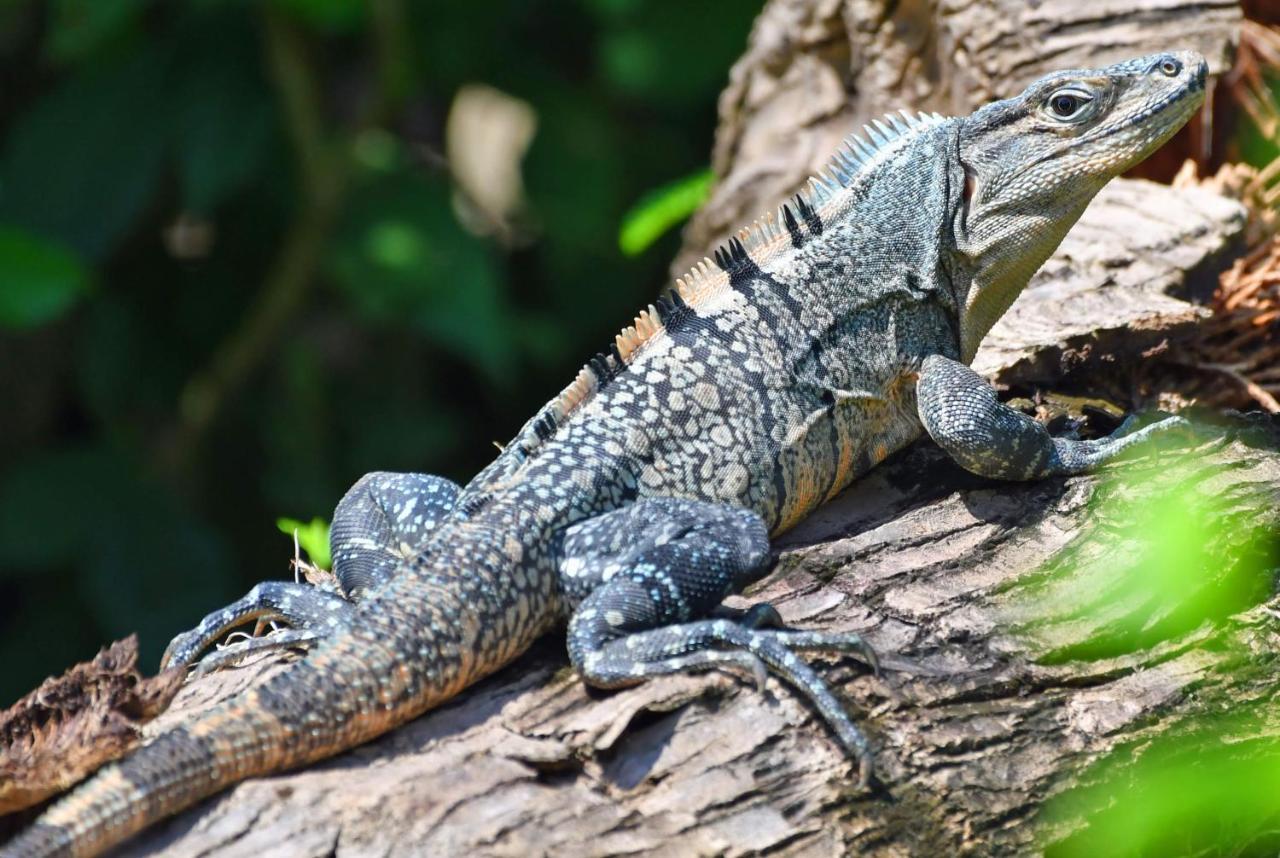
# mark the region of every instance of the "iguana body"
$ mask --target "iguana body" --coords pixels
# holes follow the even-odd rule
[[[865,740],[821,679],[794,654],[807,648],[867,652],[857,636],[767,628],[777,617],[767,605],[737,617],[711,616],[722,599],[767,571],[769,534],[781,532],[925,430],[968,468],[992,476],[1023,478],[1080,471],[1108,457],[1143,433],[1091,443],[1051,439],[1038,424],[1004,407],[966,366],[978,343],[1106,181],[1140,160],[1178,129],[1203,99],[1205,64],[1197,54],[1171,52],[1094,71],[1059,72],[962,120],[925,116],[875,125],[868,142],[854,137],[805,194],[742,233],[647,311],[520,431],[499,457],[464,489],[434,476],[372,474],[358,482],[334,513],[333,549],[341,595],[298,584],[267,583],[171,644],[168,663],[190,662],[227,627],[258,616],[283,616],[316,645],[305,659],[98,773],[0,852],[3,856],[90,855],[238,780],[319,760],[371,739],[431,708],[520,654],[542,633],[568,619],[570,658],[589,682],[610,687],[680,670],[723,666],[778,673],[808,696],[868,776],[870,759]]]

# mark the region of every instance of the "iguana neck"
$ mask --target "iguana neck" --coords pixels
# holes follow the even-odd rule
[[[970,222],[968,206],[957,206],[954,219],[954,255],[949,270],[959,309],[960,361],[971,364],[983,338],[1023,291],[1032,276],[1049,257],[1087,207],[1090,194],[1050,212],[1023,212],[998,218],[985,218],[978,222]]]

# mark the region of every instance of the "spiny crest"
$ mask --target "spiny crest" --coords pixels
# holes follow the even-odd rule
[[[850,185],[854,178],[878,161],[882,153],[899,139],[912,136],[922,130],[945,121],[946,117],[936,113],[913,113],[903,110],[896,114],[889,114],[866,125],[860,134],[855,133],[848,136],[822,170],[810,180],[811,196],[820,205],[841,189]]]
[[[708,290],[700,287],[721,285],[719,279],[713,284],[704,284],[707,273],[719,274],[716,268],[728,272],[725,262],[732,264],[741,256],[739,248],[753,258],[777,246],[779,239],[788,239],[793,247],[800,247],[809,237],[821,234],[822,226],[818,211],[842,190],[850,186],[858,176],[871,169],[896,142],[913,136],[922,130],[946,121],[946,117],[936,113],[911,113],[905,110],[873,121],[863,128],[862,132],[849,135],[822,169],[808,180],[806,189],[798,193],[787,203],[761,217],[738,233],[713,253],[714,260],[705,259],[685,277],[677,280],[677,288],[686,299],[696,304]]]
[[[796,248],[823,231],[821,208],[877,162],[893,143],[946,120],[941,114],[909,113],[905,110],[866,125],[861,136],[855,133],[846,138],[825,167],[809,180],[807,190],[797,193],[790,201],[745,227],[714,251],[713,258],[704,258],[676,283],[667,295],[639,312],[632,324],[617,334],[609,352],[596,354],[579,372],[573,381],[528,424],[537,440],[525,436],[518,445],[527,455],[538,442],[548,439],[575,409],[623,371],[637,349],[664,329],[673,329],[713,292],[758,267],[760,252],[767,253],[785,241]]]

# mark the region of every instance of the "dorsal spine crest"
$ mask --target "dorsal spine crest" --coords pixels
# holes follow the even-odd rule
[[[879,163],[884,152],[900,140],[947,120],[939,114],[911,113],[904,110],[873,121],[858,133],[848,135],[825,166],[809,179],[808,188],[739,231],[713,252],[713,258],[703,258],[683,277],[678,278],[668,295],[642,309],[631,324],[617,334],[608,351],[593,356],[569,385],[531,421],[532,438],[523,430],[518,449],[527,456],[557,430],[575,409],[624,371],[639,348],[666,329],[674,330],[695,312],[695,308],[720,288],[731,286],[759,271],[758,258],[763,258],[784,240],[797,249],[824,231],[821,208]]]

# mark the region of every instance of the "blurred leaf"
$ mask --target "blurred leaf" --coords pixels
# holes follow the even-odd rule
[[[1277,140],[1274,134],[1268,134],[1253,121],[1248,112],[1241,111],[1241,120],[1237,123],[1235,142],[1239,149],[1240,160],[1261,170],[1280,157],[1280,140]],[[1280,105],[1280,82],[1272,87],[1274,101]]]
[[[441,395],[414,383],[413,395],[392,398],[372,389],[350,390],[337,410],[337,418],[341,421],[347,454],[343,472],[353,476],[377,470],[433,471],[463,481],[474,475],[458,465],[458,453],[477,432],[475,413],[464,413]],[[485,452],[492,457],[492,447]]]
[[[145,48],[123,61],[83,67],[16,121],[0,161],[0,218],[65,242],[89,259],[101,258],[127,232],[151,195],[160,174],[169,114],[164,103],[167,83],[167,67],[157,49]]]
[[[1119,468],[1106,476],[1092,502],[1091,518],[1097,523],[1097,539],[1077,544],[1050,563],[1039,581],[1019,586],[1019,624],[1044,665],[1109,658],[1148,648],[1208,624],[1219,625],[1233,614],[1256,604],[1266,596],[1277,546],[1271,535],[1245,524],[1249,517],[1229,506],[1227,499],[1207,494],[1203,486],[1216,475],[1186,459],[1155,472]],[[1113,554],[1099,549],[1112,537],[1134,553],[1123,561],[1124,574],[1118,574]],[[1143,445],[1146,456],[1160,448],[1154,441]],[[1163,458],[1176,461],[1177,452],[1170,450]],[[1225,563],[1221,553],[1231,549]],[[1135,504],[1135,494],[1145,500]]]
[[[155,376],[144,372],[143,348],[146,339],[141,332],[143,323],[135,310],[118,295],[101,295],[88,305],[78,328],[76,370],[82,398],[89,410],[106,425],[127,414],[144,389],[155,382]],[[147,377],[148,383],[140,382]]]
[[[1091,858],[1102,855],[1123,858],[1222,855],[1275,855],[1280,846],[1280,811],[1275,800],[1280,791],[1280,741],[1250,713],[1237,713],[1228,719],[1214,718],[1193,734],[1160,736],[1149,748],[1123,747],[1099,762],[1080,780],[1085,785],[1053,797],[1040,814],[1046,831],[1071,831],[1059,841],[1048,843],[1043,853],[1048,858]]]
[[[353,142],[353,155],[356,161],[366,169],[377,172],[389,172],[403,163],[403,153],[400,139],[382,128],[371,128],[360,131]]]
[[[586,0],[585,5],[598,17],[605,20],[612,20],[637,11],[645,0]]]
[[[308,523],[304,523],[297,519],[282,517],[276,521],[277,528],[283,533],[291,537],[296,536],[299,545],[313,564],[327,570],[332,568],[329,539],[330,524],[322,518],[315,517]]]
[[[417,330],[439,346],[450,350],[497,380],[508,380],[515,355],[509,330],[511,322],[499,288],[500,281],[490,247],[458,226],[444,185],[409,174],[379,178],[361,190],[351,208],[330,260],[330,275],[355,308],[367,319]]]
[[[647,32],[628,29],[614,33],[602,40],[601,51],[607,77],[622,90],[641,94],[658,87],[663,70],[663,54],[653,38]]]
[[[230,558],[224,541],[207,523],[196,518],[167,491],[132,472],[125,481],[102,489],[105,509],[95,523],[83,556],[78,563],[78,587],[96,622],[108,639],[135,631],[139,634],[142,664],[154,665],[177,627],[193,627],[200,618],[232,598]]]
[[[619,246],[623,253],[629,256],[639,255],[666,232],[686,219],[707,199],[714,182],[714,173],[708,168],[670,183],[647,194],[624,215],[618,238]]]
[[[101,447],[63,447],[12,466],[0,480],[0,573],[52,568],[73,563],[77,572],[76,585],[102,634],[113,638],[138,630],[147,659],[157,659],[173,628],[175,616],[192,624],[227,594],[229,566],[223,542],[203,523],[198,521],[168,492],[145,478],[117,450]]]
[[[12,328],[33,327],[52,320],[68,310],[88,289],[90,282],[89,275],[73,252],[58,243],[42,239],[22,230],[0,226],[0,283],[4,284],[0,289],[0,326]]]
[[[275,5],[290,12],[318,29],[334,32],[349,32],[356,29],[363,24],[365,17],[365,3],[360,0],[273,0]]]
[[[334,417],[330,399],[334,381],[315,343],[303,338],[282,343],[271,373],[271,392],[259,423],[267,460],[257,479],[267,505],[274,509],[322,510],[331,508],[345,487],[337,477],[336,452],[334,448]]]
[[[147,0],[54,0],[51,5],[53,13],[46,42],[46,52],[54,61],[63,62],[78,60],[131,27],[137,20]]]

